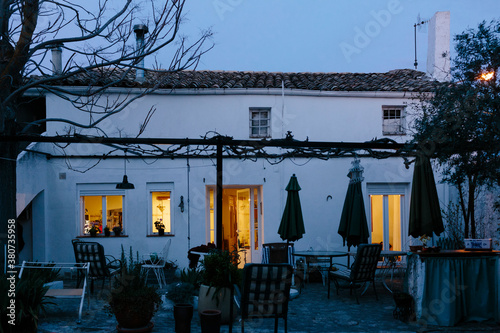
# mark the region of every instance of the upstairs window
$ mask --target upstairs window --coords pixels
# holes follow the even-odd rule
[[[250,108],[250,138],[266,138],[271,137],[270,124],[270,120],[271,108]]]
[[[405,111],[404,106],[383,106],[383,135],[406,135],[405,126]]]

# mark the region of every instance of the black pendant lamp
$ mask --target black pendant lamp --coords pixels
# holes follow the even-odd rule
[[[116,189],[125,189],[123,190],[131,189],[135,189],[135,188],[134,184],[128,182],[128,178],[126,174],[126,161],[127,163],[126,156],[126,151],[125,149],[124,167],[124,174],[122,182],[117,184],[116,187]]]

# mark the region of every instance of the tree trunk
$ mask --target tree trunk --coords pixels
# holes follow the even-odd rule
[[[469,178],[469,186],[468,191],[469,189],[468,198],[468,215],[470,222],[470,232],[471,238],[476,238],[476,228],[474,214],[475,216],[475,194],[477,182],[476,181],[477,177],[471,176]]]
[[[5,250],[12,254],[14,249],[16,264],[18,255],[17,246],[17,234],[15,239],[7,238],[12,234],[8,234],[9,230],[15,228],[16,214],[16,159],[17,155],[15,143],[7,142],[2,142],[0,145],[0,201],[0,237],[1,251],[0,261],[2,270],[4,269],[5,261]],[[7,262],[10,264],[13,262]]]
[[[460,182],[457,186],[459,193],[459,201],[462,212],[464,223],[464,237],[467,238],[469,237],[469,222],[468,209],[466,208],[464,194],[461,183]]]

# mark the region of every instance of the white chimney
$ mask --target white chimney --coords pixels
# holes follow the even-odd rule
[[[148,34],[148,28],[146,25],[142,24],[138,24],[133,26],[133,28],[136,35],[136,49],[137,55],[142,55],[144,51],[144,37],[147,32]],[[141,69],[136,69],[136,79],[139,83],[144,81],[145,72],[144,74],[144,58],[142,58],[140,62],[139,62],[137,66]]]
[[[62,48],[63,44],[55,44],[50,46],[52,55],[52,67],[53,75],[61,74],[62,72]]]
[[[450,80],[450,11],[444,11],[442,12],[436,12],[429,22],[428,37],[427,71],[427,74],[439,81],[446,81]]]

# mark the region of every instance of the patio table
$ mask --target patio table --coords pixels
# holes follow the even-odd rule
[[[474,251],[456,250],[448,251],[444,250],[438,253],[412,253],[408,258],[408,282],[409,292],[415,300],[417,319],[432,325],[447,326],[453,326],[462,321],[482,321],[491,319],[500,320],[500,310],[499,306],[500,292],[500,276],[499,257],[500,251]]]
[[[318,260],[319,259],[328,259],[329,265],[326,271],[332,266],[334,256],[335,257],[347,257],[349,253],[341,251],[295,251],[292,256],[300,257],[304,257],[306,262],[306,267],[304,275],[309,271],[309,267],[312,259]],[[319,271],[323,274],[325,272],[322,270]]]

